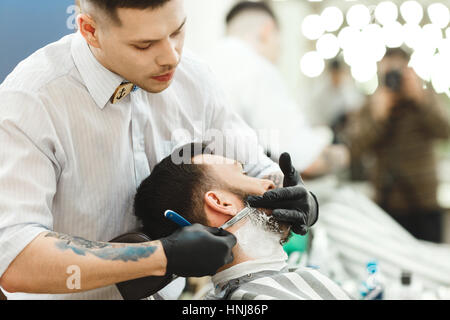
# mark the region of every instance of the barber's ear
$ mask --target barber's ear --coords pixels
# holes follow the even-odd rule
[[[78,29],[79,27],[80,32],[85,39],[91,47],[99,48],[100,46],[98,39],[97,29],[97,25],[95,21],[90,15],[82,13],[77,18]]]
[[[218,214],[234,216],[236,213],[236,209],[232,202],[224,193],[217,191],[210,191],[205,194],[204,201],[209,210]]]

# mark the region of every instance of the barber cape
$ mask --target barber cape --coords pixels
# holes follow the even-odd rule
[[[302,267],[288,268],[286,261],[282,259],[275,260],[271,259],[262,259],[245,262],[234,266],[215,275],[212,279],[214,288],[205,298],[205,300],[350,300],[348,296],[338,285],[316,270]]]

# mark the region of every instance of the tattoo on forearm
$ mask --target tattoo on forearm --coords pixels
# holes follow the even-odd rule
[[[54,238],[60,240],[56,242],[56,247],[62,251],[71,250],[78,255],[85,256],[89,253],[103,260],[120,261],[126,262],[131,261],[137,262],[141,259],[148,258],[156,251],[157,247],[146,244],[134,244],[130,245],[105,243],[105,242],[90,241],[79,237],[74,237],[67,235],[51,232],[44,237]]]
[[[275,174],[271,174],[264,178],[270,180],[275,184],[276,188],[281,188],[283,187],[283,183],[284,177],[281,173],[277,173]]]

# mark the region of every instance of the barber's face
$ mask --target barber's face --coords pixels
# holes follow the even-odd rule
[[[111,70],[145,90],[152,93],[158,93],[168,88],[172,82],[174,74],[181,58],[185,35],[185,29],[186,15],[184,9],[183,0],[171,0],[159,8],[143,10],[139,9],[128,9],[122,8],[117,10],[121,25],[117,25],[110,21],[106,27],[101,29],[99,37],[100,48],[98,52],[100,60]]]

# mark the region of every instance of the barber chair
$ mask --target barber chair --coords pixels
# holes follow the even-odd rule
[[[128,281],[115,284],[124,300],[141,300],[153,295],[171,283],[176,277],[172,275],[168,276],[152,276]],[[149,237],[144,234],[140,229],[120,236],[110,241],[112,243],[140,243],[152,241]]]

